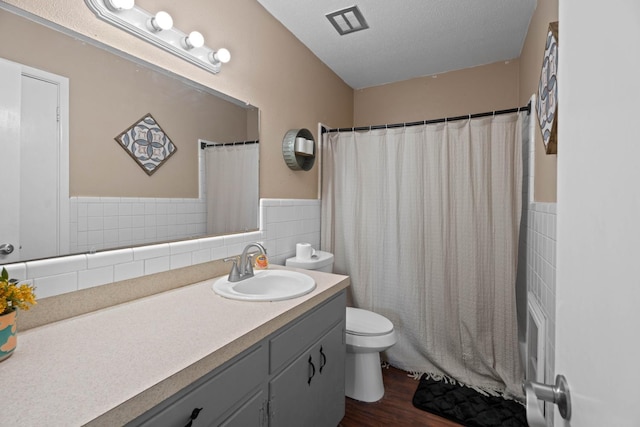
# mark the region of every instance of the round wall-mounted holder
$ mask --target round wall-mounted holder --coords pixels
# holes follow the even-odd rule
[[[315,141],[312,133],[307,129],[290,129],[285,135],[282,144],[282,150],[284,159],[288,167],[293,170],[301,170],[308,171],[313,167],[315,160]]]

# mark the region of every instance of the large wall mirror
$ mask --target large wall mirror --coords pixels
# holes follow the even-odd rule
[[[16,208],[0,213],[0,265],[20,261],[161,242],[254,230],[258,228],[258,184],[259,110],[254,107],[105,47],[22,13],[16,14],[10,6],[0,2],[0,36],[5,42],[0,45],[0,117],[0,154],[4,164],[11,164],[10,178],[2,181],[10,188],[3,193],[3,206]],[[150,176],[115,138],[149,113],[178,149]]]

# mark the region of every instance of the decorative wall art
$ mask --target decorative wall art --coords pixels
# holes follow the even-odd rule
[[[315,160],[315,141],[312,133],[307,129],[290,129],[285,135],[283,139],[282,146],[283,157],[288,167],[293,170],[299,170],[308,171],[313,167]]]
[[[558,93],[557,78],[558,56],[558,22],[554,22],[549,25],[545,47],[538,91],[537,113],[543,141],[545,148],[546,154],[557,154],[557,145],[558,101],[557,97]]]
[[[130,127],[118,136],[115,139],[145,172],[150,176],[172,156],[178,149],[156,121],[150,114],[147,114]]]

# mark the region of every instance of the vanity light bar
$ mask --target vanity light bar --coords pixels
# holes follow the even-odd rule
[[[173,22],[170,16],[164,11],[154,15],[135,5],[133,0],[125,0],[125,7],[116,6],[124,0],[84,0],[88,7],[95,13],[97,17],[187,61],[199,67],[216,74],[220,72],[222,64],[230,61],[230,54],[228,50],[222,49],[215,51],[204,44],[204,39],[200,33],[196,31],[186,34],[172,26]]]

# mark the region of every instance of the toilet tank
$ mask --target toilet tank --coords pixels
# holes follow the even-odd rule
[[[286,266],[290,267],[327,272],[331,273],[333,270],[334,255],[332,253],[321,251],[316,251],[314,256],[309,259],[301,259],[296,257],[288,258],[285,263]]]

